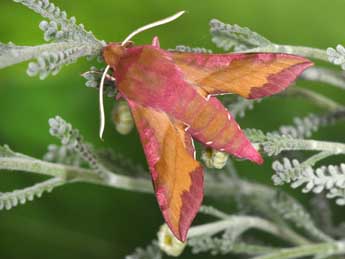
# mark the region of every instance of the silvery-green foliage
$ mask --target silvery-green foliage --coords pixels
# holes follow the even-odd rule
[[[188,243],[192,250],[192,253],[196,254],[204,252],[208,252],[212,255],[225,254],[231,253],[233,247],[236,243],[241,234],[248,229],[243,226],[239,227],[234,226],[226,230],[220,237],[205,236],[196,237],[189,240]]]
[[[2,54],[7,52],[5,51],[19,49],[20,47],[15,45],[14,43],[10,42],[6,44],[5,44],[1,42],[0,43],[0,55],[2,55]]]
[[[1,43],[0,41],[0,68],[3,68],[16,63],[17,62],[13,61],[19,58],[21,63],[22,59],[20,56],[20,51],[21,51],[27,47],[21,46],[16,46],[14,43],[10,42],[7,44]]]
[[[279,155],[282,151],[287,150],[294,149],[296,144],[296,143],[291,140],[295,139],[291,136],[280,136],[279,134],[271,133],[267,133],[266,136],[266,141],[263,142],[262,145],[264,152],[269,156],[275,156]]]
[[[49,131],[51,135],[60,139],[62,144],[64,145],[71,146],[71,148],[78,148],[79,142],[81,141],[81,137],[79,131],[76,129],[72,128],[72,125],[68,123],[60,117],[58,115],[54,118],[49,119],[49,124],[50,128]]]
[[[97,69],[96,67],[92,66],[88,71],[82,74],[82,76],[86,81],[85,85],[88,87],[92,88],[99,89],[100,83],[104,69]],[[115,97],[117,93],[116,84],[116,80],[109,75],[105,77],[104,86],[104,95],[105,95],[111,98]]]
[[[223,255],[228,254],[240,254],[255,255],[266,254],[271,252],[275,250],[274,248],[267,245],[263,246],[250,244],[239,240],[233,241],[232,238],[231,233],[229,237],[225,235],[220,238],[205,237],[195,238],[191,239],[188,244],[192,249],[192,253],[196,254],[204,252],[208,252],[214,256],[219,254]]]
[[[97,67],[92,66],[88,71],[82,74],[82,76],[86,81],[85,85],[88,87],[93,88],[99,88],[100,82],[102,75],[102,70],[95,68]]]
[[[283,164],[276,160],[273,164],[273,168],[276,173],[272,178],[275,184],[289,183],[292,188],[297,188],[301,186],[304,186],[302,190],[305,193],[309,192],[320,193],[324,191],[327,192],[327,198],[335,198],[338,205],[345,205],[345,164],[341,164],[338,166],[331,165],[325,166],[315,169],[309,165],[305,165],[301,164],[296,160],[292,160],[292,163],[288,158],[284,158]]]
[[[336,121],[341,119],[345,117],[345,111],[341,109],[340,110],[332,111],[326,114],[319,115],[315,114],[310,114],[305,117],[295,117],[293,120],[293,125],[282,125],[276,133],[287,136],[290,136],[294,138],[308,138],[321,127],[327,126],[332,124]]]
[[[311,199],[312,213],[313,217],[315,218],[318,224],[323,231],[328,234],[335,237],[335,238],[344,239],[345,237],[345,221],[339,222],[341,223],[336,224],[333,218],[332,207],[331,209],[329,198],[328,200],[326,196],[322,194],[317,194]]]
[[[314,66],[303,72],[301,76],[302,79],[319,82],[327,84],[330,86],[334,86],[339,88],[343,90],[345,90],[345,73],[342,71],[338,71],[334,69],[332,69],[321,67]]]
[[[225,227],[222,231],[222,234],[216,234],[219,230],[215,232],[207,231],[201,235],[201,234],[193,236],[188,239],[188,244],[191,248],[193,253],[195,254],[204,252],[208,252],[212,255],[224,254],[240,252],[241,253],[250,253],[254,251],[245,251],[248,250],[252,250],[248,247],[255,248],[249,244],[243,243],[240,242],[243,234],[251,228],[260,228],[261,224],[266,221],[259,218],[254,217],[242,216],[233,216],[229,215],[225,218],[221,212],[221,218],[225,219],[228,223],[223,223]],[[216,212],[216,217],[219,217],[219,211]],[[241,249],[245,246],[249,249]],[[198,226],[194,227],[198,229]],[[200,226],[201,228],[206,226]],[[239,246],[237,245],[242,244]]]
[[[312,167],[318,162],[328,157],[333,155],[333,153],[328,151],[323,151],[325,152],[320,152],[310,157],[301,163],[296,159],[283,158],[283,161],[281,162],[277,160],[273,162],[272,167],[276,174],[272,178],[275,185],[281,185],[285,183],[290,183],[297,180],[305,171],[312,170]]]
[[[44,20],[39,24],[39,28],[44,32],[44,40],[46,41],[50,41],[54,39],[58,40],[62,39],[64,35],[63,32],[59,31],[58,28],[58,24],[54,21],[48,22]]]
[[[246,135],[250,140],[251,142],[258,143],[266,141],[267,139],[266,135],[261,130],[257,129],[245,129],[244,131]]]
[[[82,47],[76,47],[56,52],[44,52],[38,57],[36,62],[30,62],[26,73],[30,76],[34,76],[38,75],[42,81],[44,79],[50,74],[55,75],[61,70],[62,66],[70,64],[75,62],[79,57],[84,56],[86,51],[87,51],[85,47],[81,46]]]
[[[344,238],[345,236],[345,222],[341,222],[340,224],[336,225],[333,219],[333,215],[331,205],[330,207],[330,202],[325,195],[321,194],[316,194],[310,201],[310,202],[312,209],[311,213],[317,224],[320,228],[322,230],[326,233],[331,236],[333,236],[336,238]]]
[[[81,47],[80,43],[76,42],[60,42],[56,43],[45,44],[34,46],[19,46],[12,44],[14,43],[4,44],[0,43],[0,69],[16,64],[41,57],[43,53],[47,52],[53,54],[62,52],[65,50],[67,50]],[[89,47],[85,46],[84,51],[85,49],[85,55],[95,55],[99,51],[94,52],[95,50]]]
[[[221,219],[225,219],[230,216],[229,215],[211,206],[208,206],[204,205],[200,207],[199,212],[200,213],[201,213],[215,217]]]
[[[328,124],[323,117],[318,116],[314,114],[311,114],[307,116],[302,118],[296,116],[293,120],[293,124],[295,125],[282,126],[279,128],[279,132],[283,135],[287,135],[291,136],[295,138],[302,138],[309,137],[313,134],[312,133],[317,131],[318,130],[320,126]]]
[[[320,152],[312,156],[306,160],[301,163],[296,159],[283,158],[282,163],[278,160],[274,161],[272,165],[272,169],[276,172],[272,177],[272,179],[275,185],[282,185],[285,183],[291,183],[294,187],[294,182],[298,180],[301,175],[308,171],[313,170],[313,166],[318,162],[332,155],[332,152]]]
[[[74,17],[69,18],[66,12],[67,11],[63,11],[53,3],[48,0],[12,0],[25,6],[39,14],[43,17],[49,19],[49,22],[44,21],[40,23],[40,28],[45,34],[45,39],[49,41],[54,40],[60,41],[62,40],[67,41],[71,41],[88,42],[91,44],[102,44],[104,43],[96,39],[92,32],[86,31],[83,25],[76,23],[76,18]]]
[[[0,68],[29,60],[37,57],[37,61],[30,63],[27,72],[29,76],[34,76],[38,75],[42,79],[46,78],[49,74],[56,75],[63,66],[74,62],[82,57],[87,57],[100,56],[101,50],[106,43],[99,40],[94,36],[92,32],[86,30],[82,24],[77,24],[75,17],[69,18],[66,12],[47,0],[13,0],[22,4],[49,20],[40,22],[39,28],[44,32],[44,39],[53,43],[31,47],[32,46],[20,46],[8,45],[8,47],[0,46]]]
[[[266,46],[272,44],[269,40],[255,32],[251,31],[248,27],[241,27],[237,25],[224,24],[224,23],[216,19],[212,19],[210,22],[210,31],[212,36],[212,40],[216,45],[216,46],[225,50],[226,51],[232,50],[237,51],[241,51],[258,47]]]
[[[331,190],[327,197],[331,198],[333,197],[332,193],[337,193],[335,192],[345,189],[345,164],[341,164],[340,166],[329,165],[327,166],[323,166],[314,170],[312,168],[308,168],[308,170],[305,170],[301,176],[293,183],[292,187],[295,188],[304,185],[303,192],[308,192],[312,191],[316,193],[319,193],[325,190]],[[337,203],[340,204],[345,205],[344,201],[338,198]]]
[[[345,164],[341,164],[338,166],[330,165],[321,167],[316,169],[314,173],[310,172],[305,179],[301,179],[296,185],[301,184],[307,184],[304,190],[307,191],[313,190],[312,191],[317,193],[327,189],[328,192],[326,196],[328,198],[332,198],[336,199],[336,203],[339,205],[345,205]]]
[[[341,66],[342,69],[345,70],[345,49],[343,45],[338,44],[335,49],[330,47],[327,49],[327,53],[329,61],[334,64],[337,65]]]
[[[145,248],[137,248],[133,254],[129,255],[126,256],[125,259],[161,259],[162,257],[162,256],[161,252],[157,244],[157,241],[153,241],[152,244],[149,245]]]
[[[23,154],[15,152],[7,145],[0,145],[0,158],[19,158],[32,159],[32,158]]]
[[[51,179],[34,185],[27,188],[26,188],[5,193],[0,193],[0,210],[4,209],[8,210],[19,205],[25,204],[28,201],[33,201],[35,197],[39,198],[46,192],[51,192],[54,188],[64,184],[65,182],[64,180],[56,177]]]
[[[98,161],[105,166],[111,170],[115,171],[119,174],[126,175],[130,175],[134,177],[139,176],[143,178],[148,178],[149,176],[149,172],[143,168],[143,166],[139,164],[133,162],[129,157],[124,155],[120,153],[114,152],[113,150],[109,149],[102,149],[96,151]]]
[[[200,47],[191,47],[183,45],[178,45],[174,48],[176,49],[168,49],[168,51],[177,52],[185,52],[198,53],[202,53],[211,54],[212,52],[212,50],[207,49]]]
[[[328,151],[335,155],[341,154],[345,153],[344,144],[340,143],[335,143],[323,141],[299,139],[295,138],[290,135],[281,135],[274,132],[265,134],[261,131],[256,129],[254,130],[250,129],[245,131],[247,137],[259,148],[263,151],[269,156],[276,156],[285,151],[305,150],[322,151]]]
[[[63,26],[54,21],[48,21],[42,20],[38,27],[43,31],[44,35],[44,39],[47,41],[53,41],[57,42],[64,41],[75,41],[83,43],[87,43],[98,45],[103,45],[104,43],[96,39],[92,33],[93,32],[86,32],[83,25],[76,25],[75,22],[76,22],[74,17],[71,17],[69,26]]]
[[[275,198],[271,203],[272,208],[285,220],[291,222],[298,227],[304,229],[306,233],[317,240],[322,241],[331,241],[332,239],[317,228],[311,216],[305,209],[301,204],[295,202],[286,194],[282,192],[278,192]]]
[[[63,164],[75,166],[82,166],[86,163],[85,162],[80,156],[78,153],[76,153],[73,147],[66,145],[59,146],[57,145],[52,144],[48,146],[48,150],[46,154],[44,155],[43,160],[50,162]]]
[[[90,167],[94,169],[100,175],[106,177],[108,172],[106,168],[98,162],[97,156],[93,150],[92,146],[84,141],[78,130],[73,128],[71,124],[66,122],[61,117],[57,116],[54,118],[49,119],[50,130],[49,131],[52,136],[56,137],[61,140],[61,144],[71,150],[74,150],[84,161],[88,163]]]
[[[301,165],[301,164],[297,159],[293,159],[291,160],[288,158],[284,157],[282,163],[278,160],[274,161],[272,165],[272,169],[276,172],[275,173],[272,177],[272,179],[275,185],[282,185],[285,183],[290,183],[296,179],[303,171],[308,170],[312,167],[309,165]]]
[[[11,148],[7,145],[1,146],[0,144],[0,157],[7,157],[16,156],[16,153],[10,149]]]
[[[22,62],[29,60],[37,56],[37,54],[35,51],[37,48],[29,46],[18,46],[13,43],[9,42],[11,43],[5,44],[0,42],[0,69],[9,66]]]
[[[245,112],[254,108],[254,104],[259,103],[263,100],[262,99],[258,99],[254,100],[246,99],[242,97],[238,97],[237,100],[229,105],[228,104],[228,108],[231,114],[234,118],[238,118],[239,117],[241,118],[245,116]]]

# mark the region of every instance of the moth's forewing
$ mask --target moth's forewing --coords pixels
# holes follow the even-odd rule
[[[171,55],[174,61],[183,72],[187,80],[200,87],[209,94],[225,94],[234,93],[250,99],[254,99],[272,95],[280,92],[290,85],[304,70],[313,65],[309,60],[299,56],[284,54],[266,53],[244,54],[211,54],[185,53],[173,52]]]

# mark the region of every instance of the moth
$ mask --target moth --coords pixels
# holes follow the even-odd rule
[[[278,93],[290,85],[304,70],[312,65],[310,61],[302,57],[284,54],[264,53],[236,54],[207,54],[172,52],[161,49],[158,38],[154,37],[151,45],[134,46],[129,40],[137,34],[148,29],[174,20],[184,13],[180,12],[175,15],[143,27],[133,32],[121,43],[111,43],[103,48],[103,58],[108,66],[105,70],[100,87],[101,127],[100,135],[104,128],[103,92],[102,87],[109,69],[111,69],[120,97],[127,101],[137,127],[151,174],[154,190],[160,209],[167,224],[176,238],[182,241],[186,240],[188,230],[202,202],[203,196],[203,167],[195,158],[194,139],[213,149],[231,154],[236,157],[249,160],[259,164],[263,163],[262,157],[252,145],[230,113],[215,96],[223,94],[235,94],[251,99],[260,98]]]

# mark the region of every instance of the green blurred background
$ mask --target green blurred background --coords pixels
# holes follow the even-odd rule
[[[180,10],[188,10],[187,14],[175,22],[146,32],[135,38],[137,44],[149,44],[153,36],[159,35],[162,48],[172,48],[180,44],[215,49],[210,40],[208,23],[211,18],[217,18],[225,22],[247,26],[277,43],[303,45],[324,48],[344,42],[345,4],[344,0],[303,0],[209,0],[195,1],[133,0],[120,1],[112,0],[54,0],[57,5],[73,15],[99,38],[108,41],[121,41],[133,30],[147,23],[170,15]],[[137,247],[146,245],[155,237],[157,230],[163,221],[153,195],[140,194],[86,184],[74,184],[59,188],[37,200],[12,210],[0,212],[0,258],[8,259],[13,258],[123,258]],[[14,150],[37,157],[42,157],[49,143],[58,143],[48,132],[47,119],[58,114],[81,130],[86,139],[99,147],[109,147],[146,166],[142,150],[136,132],[124,137],[117,134],[109,120],[106,126],[105,142],[98,140],[98,104],[96,91],[85,87],[80,74],[96,63],[83,60],[63,69],[57,76],[41,81],[37,78],[30,78],[25,74],[27,63],[0,70],[0,144],[9,144]],[[41,17],[24,7],[9,0],[0,0],[0,41],[26,45],[43,44],[42,34],[38,27]],[[239,121],[243,127],[254,127],[272,131],[279,125],[292,123],[292,116],[301,116],[322,111],[304,100],[294,99],[271,98],[260,104],[243,119]],[[267,159],[264,166],[259,167],[246,162],[235,162],[242,177],[271,185],[271,160]],[[16,173],[1,173],[0,192],[8,191],[30,185],[43,179],[32,175]],[[345,123],[339,123],[315,134],[314,138],[344,142]],[[341,90],[320,84],[300,83],[315,89],[343,104],[345,95]],[[113,101],[107,99],[106,110],[109,116]],[[231,201],[223,201],[222,205],[224,209],[233,207]],[[296,190],[291,192],[303,200],[307,199]],[[194,258],[208,258],[208,255],[199,255]],[[340,220],[344,209],[338,209]],[[190,258],[188,252],[181,258]],[[202,222],[200,215],[196,221]]]

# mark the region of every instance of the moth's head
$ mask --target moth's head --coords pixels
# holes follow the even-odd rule
[[[134,31],[130,34],[127,37],[122,43],[111,43],[104,47],[102,51],[103,58],[107,64],[102,76],[99,89],[100,116],[101,118],[100,132],[100,136],[101,140],[104,129],[105,119],[103,103],[103,96],[104,84],[105,78],[110,68],[114,69],[115,71],[121,59],[126,53],[127,49],[133,46],[133,44],[130,40],[136,35],[144,31],[157,26],[168,23],[174,20],[183,15],[185,11],[181,11],[174,15],[164,19],[144,26]]]
[[[117,66],[121,58],[125,55],[126,51],[126,49],[131,47],[133,46],[133,42],[130,41],[123,45],[120,43],[111,43],[104,47],[102,51],[102,54],[105,61],[109,66],[113,68]]]

